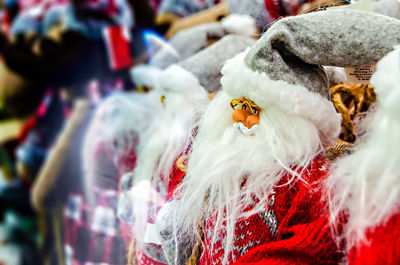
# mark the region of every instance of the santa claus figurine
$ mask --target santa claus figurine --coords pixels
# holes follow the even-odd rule
[[[252,48],[227,61],[222,69],[222,89],[208,106],[199,123],[199,127],[188,162],[186,176],[174,194],[174,200],[167,204],[157,218],[157,227],[166,247],[175,246],[173,264],[197,263],[204,264],[337,264],[342,256],[332,238],[325,206],[321,201],[321,181],[325,179],[329,171],[330,164],[324,157],[324,149],[335,142],[340,130],[340,119],[329,99],[327,77],[320,65],[328,65],[345,67],[371,64],[376,62],[392,49],[393,45],[400,42],[400,22],[384,16],[353,10],[341,10],[320,12],[282,19],[275,23]],[[190,259],[181,253],[191,253]]]
[[[400,143],[399,137],[400,127],[400,111],[399,107],[400,95],[399,85],[400,59],[400,48],[396,48],[378,63],[376,72],[370,80],[377,94],[377,106],[367,133],[365,137],[352,154],[338,161],[335,165],[328,182],[329,189],[331,218],[336,229],[343,216],[347,219],[343,234],[348,251],[348,265],[354,265],[361,264],[365,265],[372,264],[400,264],[400,247],[398,243],[400,235],[400,177],[400,156],[398,150]]]

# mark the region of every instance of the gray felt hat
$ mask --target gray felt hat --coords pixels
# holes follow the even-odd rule
[[[220,40],[192,56],[176,64],[170,66],[162,72],[160,82],[163,89],[167,91],[171,91],[196,94],[195,92],[201,87],[201,89],[209,93],[217,91],[220,87],[221,69],[223,66],[224,62],[254,44],[255,40],[247,37],[232,35],[227,35]]]
[[[207,23],[196,26],[180,31],[171,38],[168,44],[159,49],[150,60],[149,64],[159,68],[164,69],[173,64],[188,58],[193,55],[206,48],[209,40],[219,39],[229,34],[248,36],[252,36],[256,27],[255,21],[251,16],[245,15],[232,14],[225,18],[220,22]]]
[[[217,38],[221,38],[227,34],[222,24],[218,22],[214,22],[200,25],[187,29],[180,31],[176,34],[170,39],[169,44],[163,47],[158,51],[155,54],[151,59],[149,63],[151,65],[163,69],[181,60],[189,57],[208,46],[208,39]]]
[[[217,42],[207,48],[188,58],[178,63],[180,66],[189,71],[196,76],[200,83],[209,93],[216,92],[220,87],[221,69],[225,61],[231,58],[240,52],[251,46],[256,42],[254,39],[246,37],[234,35],[227,35]]]
[[[397,0],[374,0],[376,1],[371,1],[371,5],[374,12],[388,16],[396,18],[400,18],[400,2]]]
[[[266,108],[273,105],[292,115],[300,115],[308,119],[312,120],[329,141],[334,141],[338,129],[340,125],[340,121],[333,106],[329,100],[329,91],[327,77],[321,65],[348,67],[374,64],[386,54],[392,50],[394,45],[400,43],[400,21],[392,18],[374,13],[355,10],[330,10],[281,19],[275,23],[252,48],[238,55],[226,63],[222,70],[223,76],[221,80],[224,91],[235,98],[245,97],[251,99],[261,107]]]

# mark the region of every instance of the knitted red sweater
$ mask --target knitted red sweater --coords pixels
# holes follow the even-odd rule
[[[348,265],[373,265],[377,264],[381,265],[400,264],[400,212],[390,218],[388,222],[372,230],[367,233],[367,240],[361,243],[358,247],[354,247],[350,252],[348,258]]]
[[[269,205],[265,207],[265,212],[254,215],[236,224],[234,248],[229,263],[240,264],[337,264],[341,256],[332,239],[327,217],[321,213],[325,208],[321,201],[321,192],[319,188],[319,181],[327,175],[329,168],[328,161],[320,157],[313,160],[301,176],[306,182],[298,181],[290,186],[277,187],[269,199]],[[203,254],[200,260],[200,264],[222,264],[224,253],[220,241],[213,246],[211,253],[209,244],[212,234],[207,232],[207,223],[204,243]],[[277,184],[284,184],[290,178],[289,174]]]

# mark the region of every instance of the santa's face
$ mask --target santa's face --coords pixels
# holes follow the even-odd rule
[[[263,110],[259,106],[252,101],[243,97],[240,99],[235,99],[237,98],[231,100],[230,105],[233,110],[232,114],[232,118],[234,122],[234,127],[238,128],[243,134],[248,135],[255,135],[256,131],[258,130],[258,126],[260,118],[260,112]]]

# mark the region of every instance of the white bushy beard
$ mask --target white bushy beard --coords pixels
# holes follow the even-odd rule
[[[175,193],[177,206],[172,211],[174,240],[192,235],[197,234],[197,224],[199,219],[210,221],[211,216],[214,224],[214,235],[218,235],[217,231],[222,231],[226,221],[226,236],[223,242],[225,254],[224,263],[227,262],[228,255],[232,249],[235,223],[240,219],[248,217],[258,212],[264,211],[268,196],[274,186],[287,171],[291,171],[298,167],[305,167],[323,150],[318,130],[312,122],[299,116],[287,115],[276,107],[272,106],[261,111],[259,128],[254,136],[246,136],[237,128],[233,127],[232,112],[229,103],[232,97],[222,90],[213,100],[208,107],[199,124],[199,131],[193,143],[193,150],[188,163],[187,173],[182,184]],[[240,211],[255,200],[250,196],[255,196],[259,201],[251,211],[245,213]],[[294,174],[288,183],[302,179],[299,174]],[[246,177],[246,188],[241,187]],[[211,244],[215,243],[217,239],[213,237]],[[176,257],[177,263],[180,257]]]
[[[144,180],[149,180],[153,177],[155,181],[163,180],[164,189],[168,188],[169,176],[176,159],[180,156],[187,146],[189,141],[190,133],[194,118],[197,114],[198,110],[204,106],[204,102],[200,100],[195,103],[184,96],[184,94],[171,92],[166,94],[165,103],[165,108],[159,114],[145,134],[139,146],[139,150],[138,165],[134,172],[134,185]]]
[[[207,102],[205,89],[198,91],[194,91],[188,96],[181,92],[170,92],[164,93],[165,96],[164,107],[158,114],[149,128],[141,139],[138,149],[138,161],[137,166],[133,172],[133,187],[129,193],[132,204],[134,219],[133,228],[136,244],[140,246],[144,245],[147,231],[153,229],[148,227],[148,215],[155,212],[155,209],[149,209],[149,201],[158,206],[162,206],[167,192],[170,178],[170,174],[176,159],[184,152],[190,141],[193,121],[200,113]]]
[[[341,241],[343,235],[349,249],[358,244],[363,244],[367,230],[382,224],[399,211],[400,199],[400,140],[399,136],[400,128],[400,120],[399,116],[400,110],[399,68],[398,55],[399,49],[378,63],[378,70],[373,76],[371,82],[378,96],[378,102],[374,109],[376,113],[370,113],[367,121],[370,121],[369,128],[352,154],[337,161],[333,167],[327,183],[331,221],[334,228],[342,224],[341,217],[345,215],[348,221],[343,232],[337,240]]]

